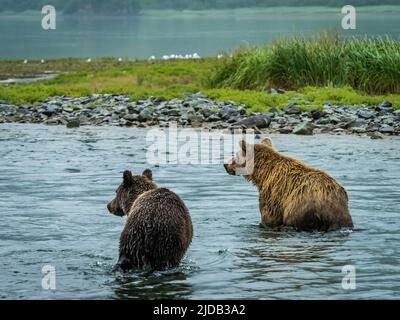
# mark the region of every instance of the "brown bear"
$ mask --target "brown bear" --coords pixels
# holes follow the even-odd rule
[[[106,206],[111,213],[118,216],[128,215],[127,221],[120,237],[119,260],[115,268],[124,271],[134,268],[150,268],[154,270],[161,270],[178,265],[185,254],[192,240],[193,234],[192,222],[188,209],[178,195],[164,188],[159,188],[152,180],[152,171],[148,169],[141,175],[135,176],[129,171],[123,172],[123,181],[116,191],[116,197]]]
[[[231,175],[235,175],[247,152],[252,156],[249,157],[251,171],[244,175],[247,180],[252,182],[259,190],[259,205],[261,213],[261,225],[268,228],[274,228],[288,226],[300,231],[327,231],[346,227],[352,228],[353,224],[348,207],[348,196],[346,191],[335,179],[319,169],[313,168],[298,160],[281,154],[273,148],[271,139],[266,138],[259,144],[249,144],[244,141],[240,142],[241,151],[228,163],[224,165],[227,172]]]

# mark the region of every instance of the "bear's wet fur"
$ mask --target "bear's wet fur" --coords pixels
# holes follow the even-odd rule
[[[241,149],[235,157],[224,167],[230,175],[236,175],[237,171],[244,159],[246,153],[250,152],[248,167],[253,169],[243,176],[252,183],[259,189],[259,203],[261,215],[261,225],[268,228],[291,227],[299,231],[328,231],[343,228],[353,228],[353,223],[349,212],[347,192],[335,179],[323,171],[312,167],[296,159],[280,154],[272,145],[271,139],[266,138],[259,144],[249,144],[244,141],[240,142]]]
[[[120,236],[119,259],[116,268],[124,271],[134,268],[149,268],[153,270],[163,270],[167,268],[178,266],[186,252],[192,240],[193,234],[192,222],[188,209],[178,195],[165,188],[159,188],[152,180],[152,171],[148,169],[138,176],[133,176],[130,171],[125,171],[123,175],[123,181],[116,191],[116,197],[106,206],[112,214],[120,216],[127,215],[127,222]]]

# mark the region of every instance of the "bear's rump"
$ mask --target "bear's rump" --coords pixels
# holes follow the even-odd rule
[[[283,216],[283,221],[285,225],[292,226],[300,230],[308,231],[315,230],[326,231],[343,227],[353,227],[348,209],[347,200],[333,196],[319,199],[308,199],[300,198],[291,205],[286,207]]]
[[[132,264],[137,267],[149,266],[155,269],[162,269],[178,265],[191,242],[192,238],[192,225],[189,213],[186,207],[179,197],[171,192],[162,192],[163,196],[159,198],[160,192],[154,194],[149,190],[148,194],[135,201],[126,225],[121,235],[120,244],[120,256],[124,255],[132,260]]]

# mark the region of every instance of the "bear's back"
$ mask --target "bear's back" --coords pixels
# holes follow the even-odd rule
[[[180,261],[192,241],[193,233],[192,223],[189,212],[186,206],[179,196],[173,192],[165,188],[158,188],[146,192],[141,195],[135,200],[129,213],[126,225],[121,235],[120,244],[120,249],[121,253],[133,259],[133,264],[139,267],[145,265],[149,265],[153,268],[158,269],[177,265]]]

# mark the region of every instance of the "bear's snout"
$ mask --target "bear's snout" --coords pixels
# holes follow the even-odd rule
[[[124,214],[122,210],[116,203],[116,199],[113,199],[112,201],[107,204],[107,208],[110,213],[117,216],[123,216]]]
[[[225,162],[224,167],[226,171],[229,175],[236,175],[236,173],[234,167],[232,163],[226,163]]]

